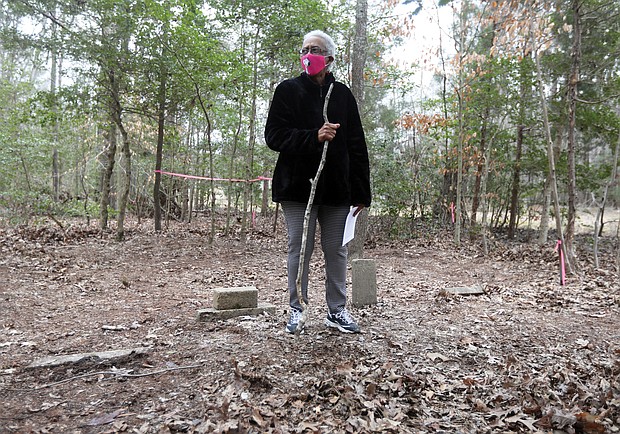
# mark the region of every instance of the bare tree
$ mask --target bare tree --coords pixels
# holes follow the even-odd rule
[[[535,61],[538,86],[539,92],[545,132],[547,143],[547,154],[549,165],[549,178],[550,182],[556,222],[557,238],[564,253],[564,257],[566,258],[565,246],[561,221],[561,217],[558,193],[553,144],[550,127],[546,98],[545,98],[541,67],[535,35],[538,33],[536,16],[532,16],[530,20],[530,40],[532,47],[532,55]],[[569,259],[566,262],[568,268],[571,269],[571,263]]]
[[[599,266],[599,254],[598,245],[599,237],[601,237],[603,228],[603,214],[606,206],[609,189],[616,184],[617,170],[620,148],[620,131],[615,147],[612,165],[612,170],[610,178],[605,186],[601,200],[597,205],[598,207],[594,230],[594,264],[597,269]],[[617,225],[620,226],[620,221]]]

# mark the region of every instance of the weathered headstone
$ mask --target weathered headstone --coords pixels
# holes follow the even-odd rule
[[[213,307],[199,310],[197,315],[198,321],[223,320],[241,316],[256,316],[266,312],[271,314],[275,314],[275,306],[263,303],[258,303],[258,289],[252,286],[244,287],[217,288],[213,289],[212,306]]]
[[[352,265],[352,304],[357,307],[376,304],[377,302],[376,266],[375,260],[370,259],[355,259],[351,261]]]
[[[250,287],[241,287],[215,288],[213,291],[213,298],[212,305],[215,309],[222,310],[249,308],[256,308],[258,305],[258,289],[250,285]]]

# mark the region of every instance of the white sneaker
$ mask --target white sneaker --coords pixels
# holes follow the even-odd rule
[[[329,327],[336,328],[340,331],[344,333],[360,333],[360,329],[351,315],[345,307],[343,309],[333,314],[329,312],[325,321],[325,325]]]

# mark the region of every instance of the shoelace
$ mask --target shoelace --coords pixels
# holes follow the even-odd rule
[[[346,324],[350,324],[354,322],[353,318],[350,314],[346,309],[343,309],[335,314],[334,316],[344,321]]]
[[[299,321],[302,315],[302,312],[296,309],[293,309],[291,312],[290,323],[295,324],[297,324]]]

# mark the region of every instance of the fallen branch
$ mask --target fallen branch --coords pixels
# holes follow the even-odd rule
[[[296,336],[300,334],[308,318],[308,306],[304,299],[302,291],[302,278],[304,269],[306,248],[310,216],[318,181],[326,161],[326,157],[329,141],[325,140],[323,146],[322,156],[315,176],[311,181],[311,189],[304,217],[303,227],[298,270],[296,281],[296,287],[298,299],[302,308],[302,314],[295,331]],[[327,110],[333,86],[331,82],[326,96],[323,109],[323,117],[326,124],[328,121]]]
[[[79,375],[55,382],[46,384],[30,389],[8,389],[6,390],[26,392],[35,391],[56,386],[62,384],[84,378],[101,375],[113,375],[120,378],[135,378],[151,376],[176,371],[199,368],[204,366],[205,362],[193,365],[181,366],[169,368],[148,372],[136,374],[132,374],[128,371],[120,369],[116,370],[102,371],[93,372]]]

